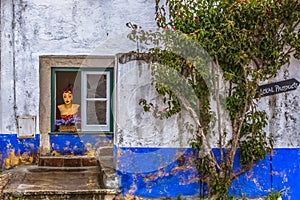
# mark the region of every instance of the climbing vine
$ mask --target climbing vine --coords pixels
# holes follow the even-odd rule
[[[158,93],[163,96],[163,100],[167,107],[161,110],[143,98],[140,102],[145,111],[151,111],[161,119],[167,118],[179,112],[183,109],[187,110],[193,118],[197,128],[194,132],[195,138],[191,145],[202,153],[198,160],[200,179],[207,184],[209,189],[209,199],[227,199],[228,188],[233,180],[246,171],[252,168],[254,163],[264,158],[272,149],[272,138],[263,130],[267,123],[267,117],[265,111],[258,109],[259,94],[257,92],[258,84],[276,76],[279,69],[290,61],[291,57],[300,58],[300,41],[299,36],[300,14],[300,2],[296,0],[197,0],[167,0],[164,4],[160,0],[156,0],[156,21],[160,31],[145,31],[139,26],[130,24],[132,31],[129,38],[141,44],[152,45],[148,53],[151,55],[153,83]],[[237,151],[239,151],[241,168],[237,171],[232,170]],[[216,127],[217,144],[211,144],[209,139],[212,127]],[[218,160],[210,146],[216,146],[220,149]],[[227,119],[224,115],[226,112],[228,116],[227,124],[231,127],[226,129],[221,121]],[[215,110],[212,109],[212,102],[215,102]]]

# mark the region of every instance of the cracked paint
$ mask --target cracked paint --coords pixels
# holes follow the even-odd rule
[[[2,117],[1,124],[2,130],[6,133],[16,132],[15,115],[31,114],[29,115],[39,116],[39,74],[39,54],[64,54],[68,51],[72,54],[80,54],[93,51],[105,40],[111,42],[103,44],[97,54],[113,55],[120,50],[124,52],[136,46],[125,39],[108,37],[108,35],[116,35],[123,34],[126,27],[124,25],[128,20],[135,19],[136,24],[146,23],[151,24],[153,15],[150,1],[116,1],[106,2],[88,1],[63,1],[59,4],[48,1],[38,1],[14,2],[14,5],[7,1],[2,2],[2,12],[5,13],[2,25],[4,35],[0,43],[7,51],[3,52],[1,84],[6,89],[1,92],[2,104],[2,111],[7,117]],[[129,117],[124,109],[124,100],[126,100],[126,94],[133,94],[124,90],[125,98],[119,98],[121,107],[118,112],[117,143],[120,147],[128,147],[129,151],[120,148],[116,153],[118,173],[122,180],[121,188],[125,195],[126,199],[143,199],[139,196],[175,196],[180,190],[188,194],[198,194],[199,190],[194,174],[191,155],[184,154],[183,158],[174,152],[172,148],[184,149],[189,147],[187,134],[181,134],[176,130],[183,128],[183,122],[175,120],[175,123],[165,124],[161,122],[138,123],[133,132],[126,130],[135,119]],[[285,199],[300,199],[299,149],[300,145],[299,132],[299,87],[296,91],[266,98],[259,103],[268,114],[270,120],[268,130],[275,138],[275,153],[272,157],[272,169],[268,156],[251,170],[233,182],[231,193],[238,196],[245,192],[248,196],[258,197],[266,194],[270,188],[277,190],[287,188]],[[15,134],[0,134],[0,166],[11,167],[15,165],[33,163],[38,152],[39,140],[18,140]],[[113,145],[112,138],[103,140],[97,136],[78,137],[58,135],[50,137],[51,155],[97,155],[97,148],[102,145]],[[134,81],[136,71],[138,76],[142,75],[141,65],[137,70],[123,70],[129,67],[120,65],[120,75],[125,75],[118,77],[124,85],[132,87],[129,91],[134,91],[137,85]],[[268,81],[278,81],[282,79],[295,78],[299,79],[299,61],[292,60],[290,65],[283,69],[275,79]],[[142,91],[136,95],[144,96],[149,92]],[[161,146],[166,148],[159,153],[155,154]],[[129,104],[128,112],[135,107]],[[12,80],[16,81],[16,87],[13,87]],[[154,152],[152,157],[148,155],[150,151]],[[261,187],[257,188],[254,180]],[[12,22],[16,22],[14,27],[11,26]],[[136,150],[136,146],[144,148]],[[147,80],[142,78],[142,84]],[[14,75],[11,69],[16,70]],[[121,21],[118,16],[123,16]],[[18,105],[17,110],[13,107]],[[137,114],[141,117],[146,116]],[[12,94],[16,94],[15,98]]]
[[[117,172],[121,179],[121,187],[124,196],[130,198],[131,196],[154,197],[164,196],[171,197],[176,197],[180,192],[184,191],[184,195],[195,195],[199,194],[199,182],[198,173],[195,164],[193,163],[196,156],[191,149],[173,149],[167,148],[159,149],[153,148],[149,149],[143,148],[119,148],[116,150],[119,157],[118,161]],[[144,168],[139,167],[138,169],[133,166],[136,163],[144,163]],[[156,163],[151,163],[151,157],[156,158]],[[154,164],[150,168],[147,164]],[[168,163],[168,158],[171,158]]]
[[[113,142],[113,135],[109,134],[97,134],[87,135],[67,134],[59,134],[55,135],[51,135],[50,137],[51,147],[51,155],[56,156],[65,155],[74,156],[78,155],[93,156],[97,155],[97,149],[102,146],[112,146]]]
[[[1,164],[0,168],[4,169],[8,169],[19,166],[26,165],[35,164],[35,163],[37,159],[39,143],[39,136],[37,133],[36,138],[19,139],[17,138],[17,134],[0,134],[0,164]]]

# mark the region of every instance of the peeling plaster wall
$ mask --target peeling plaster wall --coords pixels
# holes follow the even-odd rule
[[[269,125],[267,129],[268,133],[274,136],[275,142],[275,147],[284,148],[299,148],[300,146],[300,108],[300,85],[296,90],[271,96],[262,100],[264,101],[260,108],[265,109],[269,117]],[[284,66],[281,70],[277,77],[272,80],[269,80],[269,82],[274,82],[294,78],[300,81],[300,61],[298,60],[292,59],[289,65]]]
[[[116,78],[115,95],[117,96],[116,101],[115,146],[116,167],[121,183],[121,188],[123,195],[128,195],[148,197],[175,197],[180,194],[186,196],[197,196],[200,192],[200,184],[197,169],[194,162],[197,154],[189,145],[192,139],[195,126],[192,119],[186,110],[169,118],[161,120],[158,116],[154,116],[152,112],[145,112],[142,105],[139,105],[140,99],[145,99],[150,103],[157,107],[160,111],[164,110],[166,106],[163,102],[162,97],[156,93],[154,86],[151,83],[151,73],[149,64],[143,61],[130,61],[124,64],[118,63]]]
[[[113,135],[109,134],[98,134],[86,135],[80,134],[82,135],[72,134],[64,134],[56,135],[58,134],[54,135],[50,135],[51,150],[51,155],[54,156],[65,155],[72,156],[77,155],[96,156],[99,154],[98,149],[101,147],[106,146],[104,147],[111,146],[112,148],[113,142]]]
[[[1,75],[2,73],[1,74],[2,64],[2,59],[1,54],[2,56],[2,39],[0,39],[0,89],[1,87]],[[1,10],[2,6],[2,2],[0,0],[0,38],[2,38],[2,8]],[[2,110],[2,105],[1,107],[2,103],[1,104],[2,100],[1,96],[3,95],[0,95],[0,116],[1,116]],[[2,123],[1,117],[0,118],[0,132],[2,129],[2,125],[1,121]]]
[[[124,195],[142,196],[150,198],[155,197],[175,197],[179,195],[188,196],[207,195],[207,187],[197,179],[197,170],[193,161],[197,154],[188,146],[192,135],[184,128],[186,123],[192,121],[187,114],[177,115],[165,120],[156,119],[151,113],[144,112],[142,106],[137,104],[141,97],[163,109],[160,98],[151,84],[151,77],[148,64],[142,61],[131,61],[124,64],[119,63],[117,68],[116,101],[116,128],[115,143],[116,169],[121,181],[121,188]],[[299,89],[263,98],[258,101],[259,108],[267,112],[269,119],[269,123],[265,130],[276,139],[274,153],[265,157],[265,159],[255,164],[252,170],[245,173],[233,182],[229,190],[230,194],[241,198],[244,192],[248,198],[264,197],[272,190],[279,191],[284,190],[284,199],[300,199],[300,186],[298,182],[300,176],[299,145],[299,93]],[[300,62],[293,59],[289,65],[283,67],[278,76],[261,84],[272,83],[293,78],[300,80],[298,69]],[[234,170],[240,168],[238,161],[240,156],[237,152]],[[213,151],[218,159],[219,151],[216,147]]]
[[[154,6],[153,2],[142,0],[81,1],[73,0],[38,0],[34,1],[24,0],[13,0],[9,1],[1,1],[1,42],[3,51],[1,53],[1,81],[2,113],[1,122],[2,128],[1,133],[15,133],[16,129],[15,116],[29,115],[38,116],[39,96],[39,55],[89,55],[93,54],[102,55],[115,55],[116,53],[136,50],[136,45],[127,39],[127,35],[131,30],[125,26],[127,22],[142,24],[145,28],[153,27],[155,23],[153,14]]]
[[[120,52],[136,51],[136,44],[127,39],[127,34],[131,31],[126,25],[127,22],[142,24],[144,28],[152,28],[155,24],[153,12],[154,8],[153,2],[142,0],[116,0],[106,1],[52,0],[6,0],[1,2],[1,73],[0,80],[1,94],[0,109],[1,113],[0,122],[0,143],[6,144],[0,148],[1,157],[0,162],[3,163],[8,154],[6,152],[8,145],[18,151],[17,145],[26,145],[26,140],[17,139],[17,131],[16,116],[36,116],[38,122],[40,115],[39,111],[40,87],[39,78],[40,56],[57,55],[114,55]],[[79,153],[77,149],[78,145],[77,141],[78,137],[73,136],[59,138],[52,135],[48,141],[55,145],[50,149],[51,153],[67,154],[71,148],[71,154],[75,147],[75,153],[84,154],[92,154],[98,138],[102,141],[107,141],[101,139],[107,137],[98,137],[93,143],[88,141],[95,139],[93,137],[81,136]],[[37,122],[35,141],[40,139],[40,128]],[[86,151],[86,145],[92,144],[91,151]],[[10,133],[14,140],[8,140],[6,135]],[[106,143],[114,141],[110,136]],[[70,141],[70,143],[66,144],[66,141]],[[13,155],[18,155],[17,151]],[[37,153],[35,150],[31,153]],[[67,148],[68,152],[64,152]]]
[[[0,86],[1,90],[0,111],[0,141],[1,145],[0,154],[0,164],[3,165],[10,151],[10,159],[6,161],[12,164],[26,152],[23,147],[30,143],[31,153],[36,153],[39,139],[39,126],[36,130],[36,138],[25,140],[19,140],[16,136],[16,116],[36,115],[39,122],[39,56],[48,55],[115,55],[121,52],[135,51],[137,46],[126,38],[130,30],[124,25],[128,22],[142,25],[145,30],[155,27],[154,14],[154,2],[146,0],[118,0],[102,1],[80,0],[9,0],[1,1],[1,67]],[[186,114],[177,115],[165,121],[154,120],[150,113],[141,112],[143,107],[136,105],[141,97],[160,101],[149,82],[149,71],[143,69],[147,64],[135,61],[124,65],[119,65],[117,74],[118,84],[116,92],[117,112],[115,147],[116,166],[121,179],[123,194],[129,194],[154,197],[161,196],[167,196],[176,197],[176,194],[183,193],[188,196],[199,194],[199,181],[196,177],[195,167],[191,161],[195,155],[189,147],[189,142],[192,137],[183,125],[190,120]],[[257,164],[254,169],[234,182],[230,192],[238,196],[246,191],[252,197],[257,197],[266,194],[271,187],[277,190],[285,188],[291,188],[285,198],[300,199],[300,186],[298,182],[300,178],[299,163],[300,147],[299,131],[300,123],[299,86],[297,90],[262,98],[258,103],[261,109],[265,109],[269,117],[269,124],[266,131],[275,137],[275,149],[274,154]],[[290,66],[284,66],[276,78],[265,82],[270,83],[286,79],[295,78],[300,82],[299,61],[292,60]],[[51,148],[51,153],[70,148],[74,149],[77,144],[72,136],[66,136],[61,140],[54,135],[50,137],[55,145]],[[87,142],[92,138],[83,137]],[[71,143],[65,143],[70,139]],[[97,146],[93,142],[92,147]],[[81,149],[86,150],[83,145]]]
[[[32,164],[36,164],[38,157],[39,139],[40,139],[38,134],[35,138],[18,139],[16,134],[1,134],[0,137],[0,169],[9,169],[16,166]]]
[[[270,158],[269,162],[271,179],[271,185],[273,189],[278,191],[282,190],[284,195],[282,199],[300,199],[300,185],[298,180],[300,179],[300,161],[299,157],[300,153],[300,102],[300,89],[299,85],[297,89],[289,92],[282,93],[267,97],[262,98],[259,103],[260,108],[265,110],[268,116],[269,122],[268,126],[266,128],[266,132],[274,137],[274,151]],[[300,74],[299,70],[300,64],[299,60],[292,59],[289,65],[284,66],[275,78],[267,81],[270,83],[294,78],[300,82]]]
[[[117,83],[115,89],[117,97],[116,102],[116,111],[117,115],[116,120],[116,145],[120,147],[174,147],[183,148],[188,147],[192,139],[195,126],[192,119],[186,110],[167,119],[162,120],[157,116],[153,116],[153,112],[145,112],[142,105],[138,105],[141,99],[146,99],[150,103],[157,106],[160,111],[166,108],[161,96],[156,93],[155,89],[151,83],[151,72],[149,69],[149,65],[143,61],[132,61],[124,64],[118,64],[117,73]]]

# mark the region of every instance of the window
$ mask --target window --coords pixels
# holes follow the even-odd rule
[[[83,92],[81,101],[83,110],[81,114],[82,118],[82,129],[89,131],[95,131],[99,130],[104,131],[109,131],[110,121],[110,91],[107,89],[110,88],[110,76],[108,71],[99,72],[95,71],[83,71],[82,74],[82,80]]]
[[[112,117],[112,97],[113,75],[113,68],[71,68],[53,67],[51,75],[52,76],[51,83],[52,98],[51,105],[52,112],[51,113],[51,132],[57,132],[59,128],[55,125],[54,121],[64,115],[59,108],[59,105],[65,104],[63,97],[65,90],[71,86],[72,90],[72,101],[73,105],[77,105],[79,108],[76,114],[80,119],[81,123],[77,127],[77,132],[113,132]]]

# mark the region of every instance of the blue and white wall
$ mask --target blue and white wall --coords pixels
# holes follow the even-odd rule
[[[126,38],[130,30],[124,25],[129,22],[141,25],[146,30],[155,27],[154,14],[154,2],[145,0],[116,0],[104,1],[74,0],[13,0],[9,1],[1,1],[1,25],[0,120],[0,165],[8,168],[15,165],[33,163],[36,156],[39,152],[40,142],[40,124],[36,123],[35,138],[17,139],[17,116],[35,116],[38,122],[44,113],[39,113],[40,108],[44,106],[39,104],[40,92],[39,56],[56,55],[113,55],[136,50],[137,46]],[[142,107],[137,104],[140,98],[151,99],[160,105],[160,101],[150,83],[150,76],[145,63],[133,61],[123,64],[118,64],[115,71],[117,83],[114,91],[116,95],[115,130],[114,141],[116,164],[116,169],[121,181],[120,186],[124,195],[133,195],[147,197],[156,197],[165,196],[174,197],[179,194],[187,196],[194,196],[205,190],[199,182],[193,160],[195,155],[188,142],[192,137],[186,126],[186,122],[190,121],[189,116],[183,113],[163,121],[156,119],[149,113],[144,113]],[[267,157],[256,165],[254,170],[247,173],[234,182],[230,192],[238,196],[244,192],[250,197],[256,197],[266,195],[270,189],[279,190],[286,189],[286,195],[283,199],[300,199],[300,159],[300,128],[300,89],[264,98],[259,102],[260,108],[267,111],[269,119],[269,124],[266,130],[275,137],[275,145],[274,154]],[[77,145],[77,137],[65,136],[59,137],[54,135],[50,137],[55,144],[48,152],[68,150],[81,145],[84,151],[84,144]],[[267,82],[274,82],[292,78],[300,80],[299,61],[293,60],[290,65],[284,67],[277,77]],[[104,137],[100,136],[95,138],[87,136],[82,139],[92,145],[108,143],[114,139],[110,137]]]
[[[194,128],[191,118],[184,112],[165,120],[161,120],[152,115],[152,112],[144,112],[143,107],[138,103],[141,98],[145,99],[150,103],[157,104],[160,110],[164,109],[161,98],[156,93],[154,88],[151,84],[151,77],[148,64],[143,61],[129,61],[125,63],[118,63],[117,70],[116,98],[115,153],[117,172],[120,178],[121,188],[124,195],[140,196],[150,198],[155,197],[198,196],[207,196],[207,187],[199,180],[194,160],[197,154],[189,146],[192,136],[189,128]],[[299,129],[300,110],[299,105],[299,89],[293,91],[263,98],[258,102],[260,109],[264,109],[268,114],[269,124],[266,128],[267,132],[275,138],[274,152],[263,160],[255,164],[253,170],[247,172],[234,181],[229,192],[239,198],[244,194],[250,198],[262,197],[273,191],[283,191],[284,199],[300,199],[299,168]],[[267,82],[271,83],[291,78],[300,80],[299,73],[295,73],[299,67],[299,61],[293,60],[289,66],[285,66],[277,77]],[[218,158],[218,149],[214,148],[215,154]],[[212,146],[218,147],[211,138]],[[239,168],[238,162],[235,165],[235,170]]]
[[[263,98],[259,103],[260,107],[267,112],[269,123],[266,129],[267,132],[274,137],[275,142],[273,155],[270,158],[270,165],[272,177],[270,184],[275,190],[283,190],[287,193],[285,199],[300,199],[300,185],[299,181],[300,175],[300,126],[300,86],[296,90],[271,96]],[[275,79],[269,81],[269,83],[293,78],[300,80],[300,61],[298,60],[292,59],[290,65],[285,65]]]
[[[143,106],[139,105],[139,101],[143,98],[157,106],[159,110],[163,110],[165,105],[162,103],[162,99],[157,95],[155,90],[151,84],[151,76],[148,64],[143,61],[130,61],[123,64],[119,63],[117,67],[116,102],[116,129],[115,138],[116,166],[118,175],[120,176],[121,188],[124,195],[128,195],[148,197],[175,197],[180,194],[187,196],[192,196],[199,193],[200,189],[196,169],[193,162],[195,155],[193,151],[189,146],[192,136],[187,127],[192,120],[186,112],[172,117],[166,120],[162,120],[152,115],[152,112],[144,112]]]
[[[44,140],[40,141],[40,133],[39,120],[47,113],[39,113],[40,108],[46,105],[40,104],[40,84],[51,84],[49,83],[40,83],[40,56],[57,55],[69,56],[84,55],[114,55],[120,52],[136,51],[136,45],[127,39],[127,35],[131,30],[125,26],[127,22],[142,24],[145,28],[154,26],[153,15],[154,4],[150,1],[140,0],[83,1],[73,0],[14,0],[6,1],[1,1],[1,64],[0,87],[1,91],[0,100],[0,168],[7,168],[24,163],[17,160],[24,155],[30,154],[33,164],[41,146],[46,146]],[[93,154],[86,148],[95,147],[99,144],[113,144],[112,136],[98,134],[93,136],[85,135],[80,137],[69,135],[58,136],[54,135],[48,136],[52,146],[48,147],[47,153],[60,154]],[[32,116],[36,118],[35,137],[28,139],[17,139],[17,116]]]

